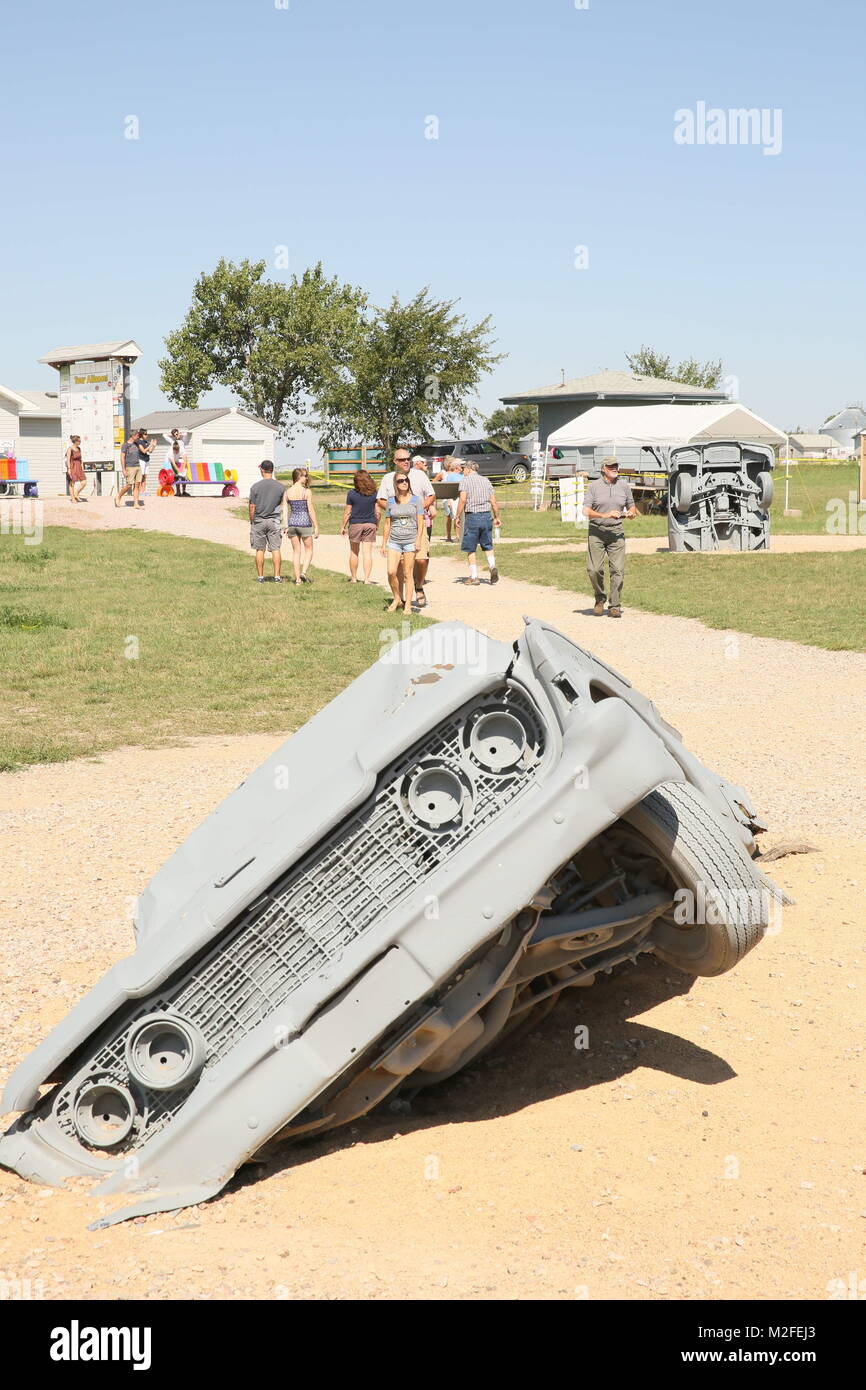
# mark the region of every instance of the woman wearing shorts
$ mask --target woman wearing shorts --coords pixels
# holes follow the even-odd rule
[[[359,552],[363,553],[364,584],[369,583],[371,577],[373,544],[376,538],[378,521],[376,502],[377,486],[370,473],[364,469],[354,474],[353,487],[346,495],[346,503],[340,531],[341,536],[347,533],[350,547],[349,566],[351,583],[358,583]]]
[[[404,474],[397,474],[394,479],[394,497],[388,499],[385,509],[381,553],[387,556],[388,579],[393,597],[387,611],[395,613],[401,606],[405,613],[411,613],[414,590],[413,574],[415,554],[419,549],[425,524],[425,510],[421,500],[413,496],[408,477]],[[403,590],[402,600],[400,594],[401,586]]]
[[[291,539],[295,580],[296,585],[313,582],[308,573],[313,555],[313,540],[318,538],[319,530],[309,482],[309,471],[304,468],[295,468],[292,474],[292,483],[285,491],[283,504],[284,510],[284,533]]]

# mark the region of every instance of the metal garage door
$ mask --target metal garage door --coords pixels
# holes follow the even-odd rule
[[[20,456],[28,459],[30,476],[38,481],[41,496],[52,496],[66,491],[64,459],[64,451],[59,419],[19,417]]]

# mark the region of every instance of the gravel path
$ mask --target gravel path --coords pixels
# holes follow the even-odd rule
[[[702,759],[750,789],[766,821],[784,834],[861,837],[866,813],[866,744],[856,731],[861,728],[866,680],[866,653],[829,651],[776,640],[711,629],[694,620],[627,610],[621,622],[593,618],[573,593],[507,579],[507,554],[503,559],[505,574],[494,591],[486,581],[476,589],[465,584],[466,566],[456,559],[436,557],[431,563],[426,616],[438,620],[459,619],[500,639],[512,640],[521,629],[523,614],[544,617],[616,668],[650,696]],[[46,522],[89,527],[135,526],[221,542],[248,550],[248,528],[221,499],[149,499],[143,512],[114,508],[109,498],[78,506],[62,501],[45,503]],[[346,573],[347,543],[337,536],[322,536],[316,546],[315,564]],[[384,561],[375,553],[374,580],[384,584]],[[816,537],[816,543],[840,538]]]
[[[371,1117],[327,1138],[295,1146],[242,1170],[216,1202],[90,1234],[85,1228],[100,1206],[79,1183],[64,1191],[40,1188],[0,1171],[0,1277],[26,1280],[45,1298],[666,1299],[820,1299],[862,1265],[866,1196],[863,1102],[864,883],[862,697],[866,657],[710,631],[693,621],[630,612],[621,624],[589,618],[574,609],[574,596],[506,580],[496,588],[466,589],[452,560],[434,560],[429,616],[462,618],[500,636],[514,637],[524,610],[551,619],[633,678],[682,729],[697,752],[750,787],[771,826],[768,843],[807,837],[819,850],[773,863],[773,877],[796,899],[773,934],[735,972],[694,983],[652,960],[565,1000],[535,1032],[422,1098],[405,1118]],[[129,918],[133,900],[176,844],[281,741],[273,734],[203,738],[166,750],[116,749],[105,756],[0,775],[0,831],[4,852],[4,892],[0,901],[0,1071],[5,1075],[132,944]],[[220,504],[197,499],[186,506],[169,501],[130,518],[98,506],[47,505],[51,520],[83,526],[135,523],[246,547],[246,528]],[[324,537],[316,563],[343,569],[344,542]],[[572,1045],[577,1022],[589,1027],[589,1050]],[[126,827],[117,848],[110,831]]]

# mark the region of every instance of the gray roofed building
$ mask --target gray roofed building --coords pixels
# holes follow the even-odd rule
[[[842,447],[833,436],[825,433],[797,433],[787,435],[792,453],[802,455],[809,455],[814,457],[831,456],[842,451]]]
[[[43,363],[56,366],[74,361],[101,360],[111,357],[134,360],[142,356],[142,351],[133,340],[115,340],[92,344],[83,344],[59,347],[46,354],[38,360]]]
[[[238,407],[225,406],[201,409],[186,409],[153,411],[136,419],[131,423],[134,429],[144,428],[158,434],[169,431],[175,428],[193,431],[205,424],[224,416],[235,414],[270,429],[274,427],[258,417]]]
[[[604,370],[593,374],[534,389],[517,392],[500,398],[505,405],[536,403],[539,408],[539,437],[543,445],[549,435],[591,407],[600,403],[611,405],[645,405],[655,403],[720,403],[729,399],[727,392],[616,370]]]
[[[669,380],[637,375],[622,371],[605,370],[586,376],[499,398],[507,405],[520,403],[556,400],[598,400],[610,398],[635,397],[646,403],[656,399],[677,403],[690,400],[704,403],[727,400],[726,392]]]
[[[60,407],[59,396],[57,392],[47,392],[43,390],[18,390],[17,395],[29,402],[29,406],[22,408],[21,415],[33,415],[42,418],[60,418]]]

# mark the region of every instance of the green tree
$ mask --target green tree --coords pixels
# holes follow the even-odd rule
[[[722,375],[722,360],[711,360],[701,363],[693,357],[681,361],[676,367],[672,366],[671,358],[652,349],[642,346],[639,352],[626,355],[627,364],[632,371],[639,375],[674,381],[710,389],[717,389]]]
[[[388,454],[400,443],[416,443],[434,438],[433,426],[451,434],[474,422],[478,414],[467,405],[483,374],[502,358],[493,354],[489,317],[472,326],[456,312],[454,302],[432,300],[427,287],[403,305],[395,294],[388,307],[377,309],[366,319],[346,370],[331,375],[316,396],[317,424],[323,449],[363,442],[378,443]]]
[[[160,361],[162,392],[179,407],[196,407],[202,394],[217,385],[231,389],[243,407],[275,427],[284,437],[291,438],[293,422],[305,413],[309,400],[348,365],[360,332],[367,296],[360,290],[326,277],[320,263],[287,283],[265,280],[265,261],[234,263],[221,259],[213,272],[200,275],[194,288],[192,302],[181,327],[166,337],[167,356]]]
[[[520,440],[538,428],[538,406],[531,403],[523,403],[516,406],[498,408],[484,421],[484,429],[489,438],[509,450],[515,450]]]

